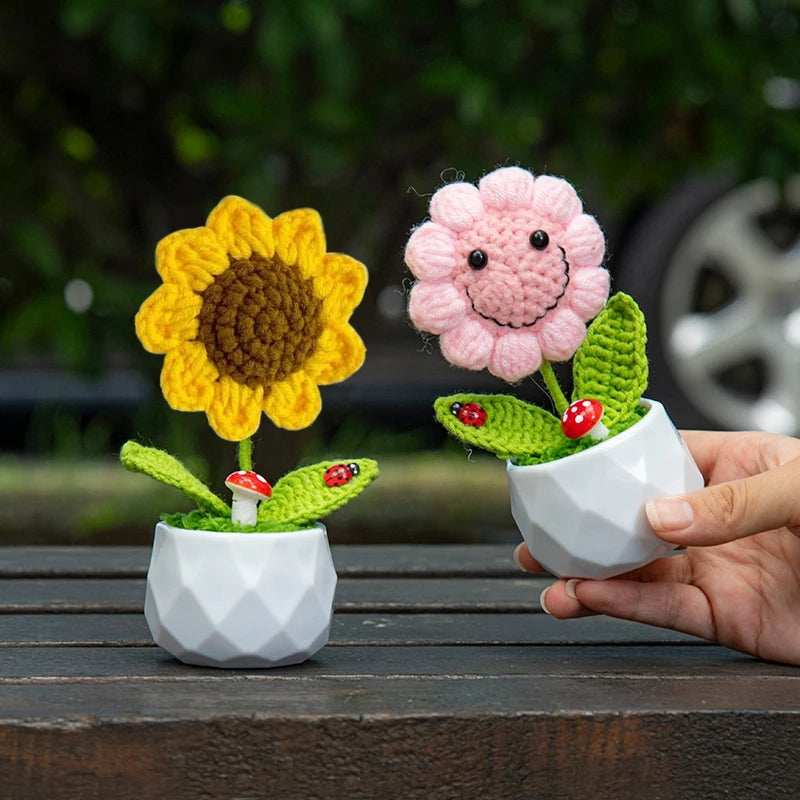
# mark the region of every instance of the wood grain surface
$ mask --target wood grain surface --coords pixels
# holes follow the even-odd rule
[[[800,669],[761,661],[686,635],[607,618],[558,621],[541,613],[537,597],[549,579],[519,574],[505,545],[460,547],[342,546],[333,549],[339,580],[331,642],[304,665],[273,670],[221,670],[184,666],[152,643],[141,611],[149,552],[146,548],[0,548],[0,799],[67,798],[288,798],[652,798],[791,798],[800,793]]]

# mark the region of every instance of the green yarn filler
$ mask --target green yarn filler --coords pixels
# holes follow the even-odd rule
[[[241,526],[233,524],[229,516],[225,517],[210,515],[197,510],[186,513],[180,512],[173,514],[162,514],[161,519],[173,527],[188,530],[223,532],[252,533],[266,533],[296,531],[309,529],[314,526],[309,524],[298,525],[283,524],[247,526]]]
[[[635,424],[648,410],[639,404],[648,383],[648,364],[646,354],[646,326],[643,314],[633,299],[625,293],[617,293],[609,299],[604,308],[588,328],[586,337],[573,358],[573,399],[594,398],[604,405],[603,421],[612,437]],[[469,445],[479,447],[522,466],[553,461],[582,451],[600,443],[592,438],[569,439],[562,432],[559,418],[536,406],[508,395],[458,394],[439,398],[433,403],[437,420],[454,436]],[[485,422],[472,426],[462,421],[451,410],[454,403],[479,405],[486,413]],[[548,387],[556,380],[550,369]],[[559,399],[563,402],[563,394],[558,390]]]
[[[578,439],[570,439],[561,435],[559,442],[552,446],[545,449],[540,455],[532,454],[527,454],[515,457],[511,460],[516,466],[527,466],[555,461],[588,449],[600,443],[590,437],[585,437]],[[648,409],[638,405],[632,416],[628,418],[628,423],[623,427],[618,425],[616,429],[609,431],[609,439],[630,427],[638,421],[647,413]]]
[[[241,526],[231,522],[231,508],[188,470],[178,459],[159,449],[145,446],[133,441],[127,441],[120,451],[120,461],[129,471],[139,472],[180,490],[197,504],[197,509],[186,513],[163,514],[161,518],[174,527],[191,530],[239,532],[268,532],[303,530],[313,527],[317,521],[344,505],[363,491],[379,474],[377,462],[370,459],[353,459],[323,462],[298,469],[281,478],[273,488],[272,499],[260,502],[256,526]],[[343,463],[357,466],[352,479],[340,486],[328,486],[323,478],[328,467]]]

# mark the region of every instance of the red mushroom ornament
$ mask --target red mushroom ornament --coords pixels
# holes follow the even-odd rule
[[[240,470],[229,475],[225,480],[225,484],[232,492],[233,497],[231,519],[234,524],[253,526],[257,523],[257,505],[259,501],[271,498],[272,494],[272,487],[260,474],[250,471]]]
[[[577,439],[587,436],[599,441],[608,437],[609,431],[601,421],[604,410],[603,405],[595,399],[586,398],[577,400],[570,404],[562,416],[561,422],[563,434],[571,439]]]

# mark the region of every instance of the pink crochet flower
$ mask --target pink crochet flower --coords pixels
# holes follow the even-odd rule
[[[537,177],[518,166],[496,169],[481,179],[478,185],[459,182],[444,186],[433,195],[430,205],[431,220],[414,229],[405,249],[405,261],[417,280],[410,293],[409,310],[412,321],[420,330],[439,335],[442,354],[454,365],[476,370],[488,367],[489,371],[511,383],[535,372],[544,360],[562,361],[571,357],[585,338],[587,322],[597,315],[609,298],[609,274],[601,265],[605,248],[603,235],[594,217],[584,214],[581,202],[572,186],[563,179],[545,175]]]

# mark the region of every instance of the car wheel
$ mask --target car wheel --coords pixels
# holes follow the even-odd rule
[[[651,381],[649,393],[667,404],[674,420],[681,427],[695,426],[796,434],[800,432],[800,176],[795,176],[782,187],[766,178],[735,186],[721,181],[693,181],[682,186],[644,217],[628,240],[616,274],[617,288],[634,295],[648,318]]]

